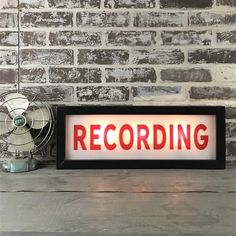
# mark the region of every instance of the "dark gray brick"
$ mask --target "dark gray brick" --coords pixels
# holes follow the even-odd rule
[[[36,94],[38,94],[38,97],[44,101],[53,102],[62,102],[60,101],[67,102],[72,102],[74,99],[74,89],[72,86],[68,86],[62,85],[64,86],[39,86],[35,87],[35,86],[24,87],[21,89],[26,90],[28,90]]]
[[[236,0],[216,0],[217,7],[218,6],[222,6],[220,5],[226,6],[230,6],[235,7],[236,5]]]
[[[212,81],[212,76],[210,70],[197,68],[192,68],[194,69],[165,69],[161,70],[161,80],[165,81],[182,82],[207,82]]]
[[[21,62],[23,65],[36,64],[48,65],[52,65],[69,64],[69,65],[73,64],[74,58],[73,54],[73,50],[67,49],[22,49],[21,52]]]
[[[18,33],[16,32],[7,31],[4,31],[0,32],[0,46],[17,46],[18,42]]]
[[[106,8],[154,8],[156,5],[155,0],[114,0],[105,0],[105,2],[104,4]]]
[[[160,0],[160,7],[163,8],[208,8],[212,7],[213,3],[213,0],[179,0]]]
[[[27,27],[37,27],[35,28],[42,27],[72,27],[73,25],[73,13],[71,12],[24,12],[26,13],[22,13],[21,22],[22,27],[26,28]]]
[[[192,45],[190,44],[197,45],[211,45],[212,39],[212,32],[210,31],[194,31],[190,30],[192,31],[163,31],[161,34],[162,44],[165,45]]]
[[[41,8],[45,7],[45,0],[29,0],[31,1],[27,0],[20,0],[20,8]]]
[[[17,51],[15,50],[0,50],[0,65],[16,65],[17,61]]]
[[[17,28],[18,22],[18,18],[16,13],[0,13],[0,28]]]
[[[136,87],[132,87],[132,94],[135,100],[137,99],[146,100],[154,100],[159,97],[162,96],[167,96],[179,94],[181,91],[181,87],[177,86],[176,87],[164,86],[140,86]]]
[[[111,31],[107,32],[108,41],[107,44],[109,46],[148,46],[155,45],[156,43],[155,36],[156,38],[156,32],[154,31]]]
[[[236,107],[226,107],[226,119],[236,119]]]
[[[134,22],[134,26],[139,27],[177,27],[186,26],[187,24],[187,15],[186,17],[185,13],[173,13],[155,12],[139,12],[135,14]]]
[[[101,44],[101,32],[90,32],[72,31],[62,31],[58,32],[50,32],[49,38],[50,44],[50,45],[54,46],[55,45],[61,45],[68,46],[66,45],[85,46],[100,46]]]
[[[48,0],[48,3],[49,7],[54,8],[99,8],[100,6],[100,0]]]
[[[21,32],[21,45],[24,46],[45,46],[46,44],[46,32],[36,31],[37,32],[27,31],[23,31],[25,32]]]
[[[221,32],[217,33],[217,42],[220,43],[225,43],[236,44],[236,31],[223,31],[225,32]]]
[[[226,128],[225,130],[226,134],[226,138],[236,138],[236,122],[226,122]]]
[[[128,101],[129,99],[129,91],[128,87],[120,86],[121,87],[105,86],[97,86],[95,87],[91,86],[88,86],[84,87],[77,87],[77,97],[78,101],[84,101],[82,102],[91,101],[110,101],[114,102],[119,101],[117,102],[124,101]]]
[[[97,27],[126,27],[129,25],[130,17],[129,12],[82,12],[78,12],[76,16],[77,22],[77,26],[80,27],[96,26]]]
[[[226,87],[219,87],[215,86],[213,87],[191,87],[190,92],[190,98],[195,99],[228,99],[235,100],[236,98],[236,88]]]
[[[129,54],[127,50],[103,49],[93,49],[95,50],[89,49],[82,49],[78,50],[78,64],[127,64],[127,63],[129,59]]]
[[[230,141],[232,142],[228,142],[226,145],[226,155],[229,156],[235,156],[236,158],[236,141]]]
[[[105,71],[105,76],[106,82],[152,82],[152,83],[156,82],[156,73],[154,69],[152,68],[106,68]]]
[[[198,49],[196,50],[190,50],[188,54],[188,61],[191,63],[199,64],[206,63],[236,63],[236,49]]]
[[[184,54],[181,50],[177,49],[171,50],[173,49],[151,49],[149,50],[137,50],[133,52],[133,56],[134,58],[133,63],[138,64],[179,64],[183,63],[184,59]]]
[[[18,75],[17,74],[17,69],[5,69],[1,68],[0,71],[0,84],[14,84],[17,80]]]
[[[189,23],[190,25],[203,26],[222,25],[235,25],[236,23],[236,13],[228,12],[210,13],[212,12],[193,12],[189,13]]]
[[[23,83],[45,83],[46,81],[46,73],[45,68],[21,68],[20,71],[20,81]]]
[[[101,83],[101,70],[98,68],[57,68],[51,67],[49,71],[49,79],[51,83]]]

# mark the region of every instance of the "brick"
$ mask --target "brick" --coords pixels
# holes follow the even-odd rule
[[[136,87],[132,87],[132,94],[134,98],[134,100],[155,100],[160,99],[160,97],[170,96],[174,96],[180,93],[181,91],[181,87],[177,86],[176,87],[164,86],[140,86]]]
[[[187,15],[186,17],[185,13],[173,13],[155,12],[137,12],[135,15],[134,22],[134,26],[139,27],[177,27],[186,26],[187,24]]]
[[[76,16],[77,24],[78,27],[95,27],[93,26],[100,27],[126,27],[129,25],[130,17],[129,12],[78,12]]]
[[[18,18],[16,13],[0,13],[0,28],[17,28],[18,22]]]
[[[67,102],[72,102],[74,99],[74,88],[71,86],[64,86],[66,85],[61,86],[57,85],[58,86],[30,86],[24,87],[21,89],[30,91],[33,93],[38,94],[37,98],[38,97],[44,101],[51,102],[62,102],[60,101]]]
[[[41,8],[45,7],[45,0],[20,0],[20,8]]]
[[[217,6],[221,6],[221,5],[225,6],[229,6],[234,7],[236,6],[236,0],[216,0],[216,2]]]
[[[226,119],[236,119],[236,107],[226,107]]]
[[[235,88],[227,87],[219,87],[216,86],[212,87],[191,87],[190,92],[190,98],[195,99],[227,99],[235,100],[236,98],[236,90]]]
[[[45,83],[46,81],[46,73],[45,68],[21,68],[20,71],[20,81],[23,83]]]
[[[1,68],[0,71],[0,84],[14,84],[17,80],[18,76],[17,71],[17,69],[5,69]]]
[[[154,8],[156,5],[155,0],[115,0],[117,1],[111,0],[105,0],[105,2],[104,4],[106,8]]]
[[[50,32],[49,38],[50,44],[50,45],[54,46],[55,45],[61,45],[68,46],[72,45],[77,46],[100,46],[101,44],[101,33],[99,32],[91,32],[71,31],[61,31],[59,32]]]
[[[16,32],[7,31],[4,31],[0,32],[0,46],[17,46],[18,42],[18,33]]]
[[[16,65],[17,61],[17,51],[15,50],[0,50],[0,65]]]
[[[100,6],[100,0],[48,0],[48,4],[50,8],[99,8]]]
[[[204,26],[223,25],[235,25],[236,23],[236,13],[228,12],[211,13],[209,12],[193,12],[189,13],[189,25]]]
[[[188,54],[188,61],[191,63],[201,64],[204,63],[236,63],[236,49],[198,49],[196,50],[190,50]]]
[[[171,50],[173,49],[151,49],[149,50],[137,50],[133,52],[133,56],[134,58],[133,63],[136,64],[179,64],[183,63],[184,59],[184,54],[181,50],[177,49]]]
[[[14,0],[1,0],[0,7],[0,9],[16,9],[18,6],[18,1]]]
[[[128,63],[129,58],[129,54],[127,50],[119,50],[111,49],[113,50],[107,49],[93,49],[95,50],[89,49],[82,49],[78,50],[78,64],[123,64],[123,65]]]
[[[67,64],[69,65],[73,64],[74,58],[73,54],[73,50],[67,49],[22,49],[21,52],[21,63],[24,65],[36,64],[49,65],[54,65]]]
[[[49,79],[51,83],[101,83],[101,69],[97,68],[57,68],[51,67],[49,70]]]
[[[211,31],[194,31],[190,30],[192,31],[162,31],[161,36],[163,46],[164,45],[211,45],[212,39],[213,38],[212,33]]]
[[[227,156],[235,156],[236,158],[236,141],[230,141],[232,142],[228,142],[226,145],[226,150]]]
[[[201,8],[208,8],[212,7],[213,3],[213,0],[197,0],[199,1],[193,0],[160,0],[160,7],[163,8]]]
[[[226,134],[226,138],[235,138],[236,136],[236,122],[226,122],[226,128],[225,130]]]
[[[21,22],[22,27],[26,28],[29,27],[37,27],[35,28],[44,27],[72,27],[73,25],[73,13],[71,12],[24,12],[26,13],[22,13]]]
[[[223,31],[225,32],[221,32],[217,33],[217,41],[218,43],[229,44],[236,44],[236,31]]]
[[[108,33],[107,31],[107,36],[108,40],[107,45],[110,46],[149,46],[157,44],[156,43],[155,37],[156,39],[156,32],[154,31],[109,31]]]
[[[37,32],[27,31],[23,31],[25,32],[21,32],[21,46],[45,46],[46,44],[46,32],[36,31]]]
[[[235,82],[236,82],[236,68],[233,64],[232,66],[217,66],[216,71],[216,78],[218,81]]]
[[[115,102],[128,101],[129,99],[129,91],[128,87],[122,86],[118,87],[108,86],[97,86],[95,87],[91,86],[87,86],[85,87],[77,87],[77,97],[78,101],[84,101],[82,102],[91,101],[108,101]]]
[[[105,76],[106,82],[152,82],[152,83],[156,82],[157,77],[154,68],[106,68],[105,71]]]
[[[165,81],[182,82],[208,82],[212,81],[212,76],[210,70],[198,68],[194,68],[192,69],[165,69],[161,70],[161,80]]]

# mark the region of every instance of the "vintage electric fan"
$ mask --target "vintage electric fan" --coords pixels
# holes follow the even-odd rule
[[[48,142],[52,134],[54,127],[54,122],[52,110],[47,104],[39,99],[38,95],[33,93],[24,91],[25,92],[9,92],[1,95],[0,98],[1,103],[0,108],[0,155],[7,157],[11,156],[11,159],[7,160],[2,166],[2,171],[15,172],[21,172],[33,170],[37,168],[39,162],[32,156],[40,151]]]

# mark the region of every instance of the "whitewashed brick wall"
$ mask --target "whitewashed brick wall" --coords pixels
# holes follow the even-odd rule
[[[21,74],[20,79],[22,88],[29,88],[33,91],[44,94],[51,104],[80,104],[179,105],[226,105],[227,117],[226,131],[227,135],[227,160],[236,160],[236,0],[66,0],[20,0],[21,20],[20,18],[21,48]],[[17,15],[18,6],[16,0],[0,0],[0,90],[5,91],[14,87],[17,80],[17,32],[18,28]],[[55,143],[52,141],[47,150],[49,156],[55,156]]]

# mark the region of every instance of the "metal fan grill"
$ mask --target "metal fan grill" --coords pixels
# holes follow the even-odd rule
[[[53,133],[54,125],[53,113],[49,105],[39,99],[38,94],[33,94],[33,93],[24,91],[23,93],[9,92],[0,96],[1,105],[0,106],[0,151],[1,155],[10,156],[14,157],[2,165],[2,169],[5,171],[14,172],[21,172],[36,169],[38,164],[37,160],[33,158],[33,155],[40,150],[47,144]]]

